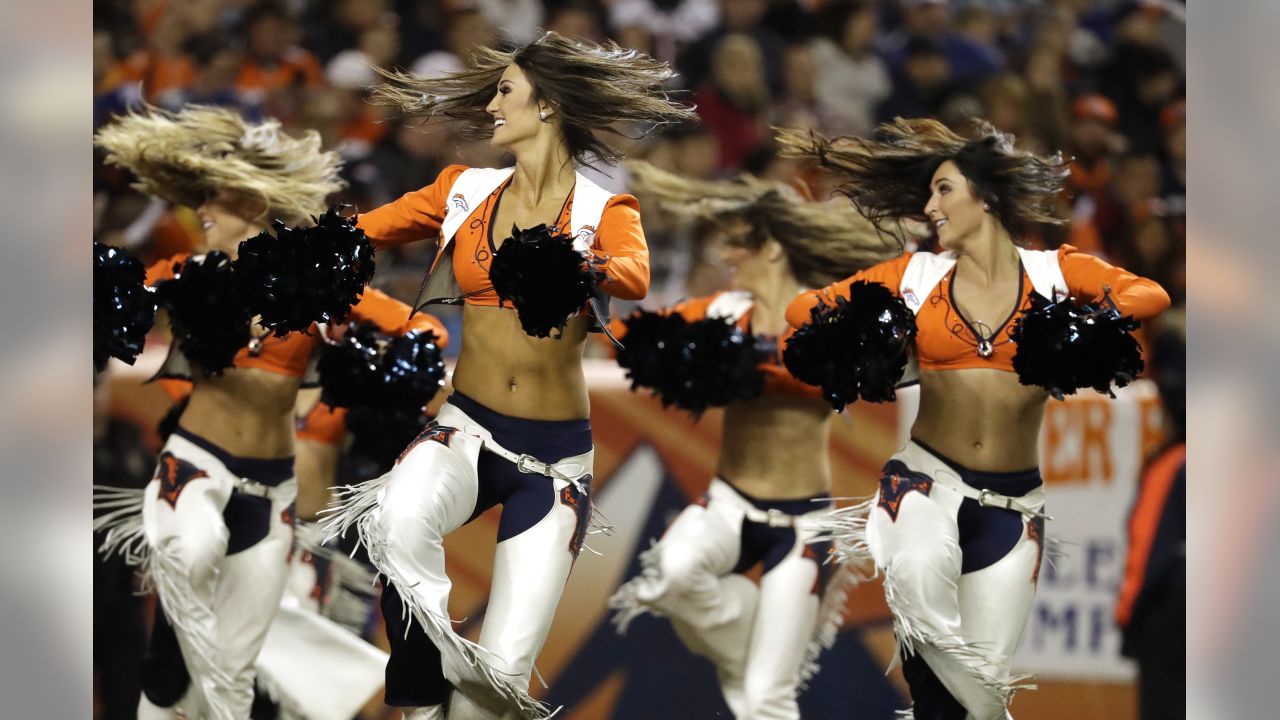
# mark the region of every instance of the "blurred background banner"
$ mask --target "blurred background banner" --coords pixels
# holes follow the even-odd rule
[[[1015,665],[1016,670],[1035,673],[1043,681],[1057,679],[1128,680],[1134,677],[1132,662],[1120,656],[1121,635],[1114,621],[1115,600],[1124,574],[1127,543],[1125,530],[1145,458],[1160,447],[1165,435],[1161,405],[1154,386],[1145,381],[1120,390],[1115,400],[1086,391],[1063,402],[1049,401],[1042,433],[1042,472],[1047,484],[1047,511],[1054,519],[1045,526],[1049,538],[1061,541],[1061,556],[1044,558],[1035,603]]]

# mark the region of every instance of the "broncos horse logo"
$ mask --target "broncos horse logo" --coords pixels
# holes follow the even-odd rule
[[[397,465],[417,446],[426,441],[434,441],[448,447],[451,441],[452,436],[457,432],[456,428],[441,425],[434,422],[422,431],[405,449],[396,460]]]
[[[914,490],[928,496],[932,490],[933,480],[927,475],[911,471],[907,466],[899,461],[891,461],[885,465],[880,482],[880,498],[877,505],[888,513],[892,521],[896,522],[902,501],[907,493]]]
[[[206,473],[193,464],[177,457],[167,450],[160,455],[157,470],[157,475],[161,483],[159,497],[176,509],[176,503],[181,493],[188,483],[196,479],[208,477]]]
[[[592,504],[589,496],[579,492],[575,486],[569,485],[561,490],[559,496],[560,503],[574,511],[577,519],[575,530],[570,539],[568,548],[576,562],[588,532],[592,510]],[[589,486],[592,476],[588,475],[580,481]]]

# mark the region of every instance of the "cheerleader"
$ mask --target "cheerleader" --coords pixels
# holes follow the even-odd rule
[[[795,299],[787,309],[787,321],[798,329],[810,321],[813,307],[849,298],[853,282],[882,283],[915,314],[921,404],[908,443],[885,464],[878,494],[854,516],[848,540],[867,549],[881,571],[917,719],[1008,718],[1007,707],[1018,680],[1010,675],[1010,664],[1030,612],[1044,546],[1044,490],[1038,467],[1038,437],[1048,393],[1020,382],[1010,332],[1032,307],[1034,294],[1048,301],[1112,302],[1122,315],[1149,319],[1169,306],[1168,294],[1155,283],[1064,245],[1056,251],[1024,250],[1022,239],[1035,224],[1058,222],[1049,211],[1067,173],[1062,157],[1041,158],[1015,148],[1012,137],[981,121],[972,140],[959,136],[934,120],[897,120],[880,126],[878,139],[825,139],[806,132],[782,131],[782,143],[791,155],[812,158],[843,176],[842,190],[862,213],[879,224],[905,218],[925,219],[935,231],[942,253],[908,253]]]
[[[154,478],[141,494],[98,493],[96,507],[111,510],[96,523],[109,531],[103,553],[120,552],[142,565],[160,600],[150,646],[143,668],[143,693],[137,714],[141,720],[181,717],[238,720],[248,717],[253,699],[254,664],[282,596],[294,543],[294,405],[312,354],[321,341],[319,330],[273,335],[254,324],[248,345],[236,353],[230,368],[210,374],[174,344],[159,376],[188,378],[194,383],[191,395],[159,457]],[[261,232],[273,218],[297,225],[324,211],[325,196],[341,188],[338,154],[320,151],[320,137],[312,131],[297,139],[282,132],[276,120],[252,125],[228,110],[192,106],[175,115],[157,110],[120,117],[95,134],[95,144],[106,151],[106,162],[131,170],[144,192],[195,209],[205,229],[205,249],[236,257],[240,242]],[[421,313],[410,319],[408,306],[368,288],[350,314],[394,333],[430,329],[444,342],[445,330],[437,320]],[[192,265],[187,257],[162,260],[147,271],[148,285],[171,279]]]
[[[733,270],[731,290],[688,301],[667,310],[691,321],[714,317],[754,335],[764,387],[755,396],[730,402],[725,408],[718,466],[707,493],[683,510],[655,545],[642,555],[643,573],[620,588],[611,601],[620,631],[644,611],[668,617],[687,647],[715,663],[723,696],[737,719],[800,719],[797,697],[800,686],[817,671],[817,654],[834,639],[844,606],[849,570],[827,562],[826,543],[813,543],[817,519],[831,510],[831,475],[827,447],[833,411],[816,388],[793,379],[781,364],[777,338],[788,328],[784,315],[787,304],[806,288],[819,286],[897,254],[897,243],[846,206],[807,202],[788,186],[744,176],[728,181],[694,183],[641,163],[632,164],[634,187],[672,212],[713,220],[725,234],[724,262]],[[764,573],[758,586],[741,573],[761,562]],[[644,341],[638,332],[625,338],[629,348]]]
[[[386,704],[407,708],[408,718],[539,717],[547,711],[526,693],[534,661],[546,637],[567,578],[588,528],[593,451],[587,389],[581,362],[587,331],[608,324],[607,298],[643,299],[649,282],[648,256],[635,197],[610,194],[575,170],[575,164],[621,158],[600,136],[623,123],[656,124],[689,119],[692,112],[672,102],[663,87],[673,74],[665,65],[632,50],[573,42],[550,32],[511,52],[478,49],[469,70],[432,79],[387,71],[373,98],[410,116],[458,120],[464,137],[484,137],[514,156],[515,166],[499,169],[448,166],[432,184],[358,217],[358,224],[378,247],[440,237],[424,293],[429,299],[463,305],[463,343],[452,381],[454,391],[432,425],[406,448],[391,472],[347,495],[329,522],[333,533],[355,525],[385,583],[382,600],[391,652],[386,674]],[[533,337],[522,328],[527,305],[518,312],[498,297],[489,273],[513,229],[541,225],[567,235],[595,275],[597,292],[555,337]],[[458,636],[449,615],[443,537],[496,504],[503,504],[490,595],[478,644]],[[564,289],[544,285],[531,295],[533,303]]]

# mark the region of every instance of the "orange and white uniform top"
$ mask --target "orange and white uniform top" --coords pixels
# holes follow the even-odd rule
[[[501,303],[488,277],[497,242],[508,236],[510,229],[491,227],[515,168],[493,169],[451,165],[443,170],[431,185],[406,194],[397,200],[358,216],[357,224],[377,248],[389,247],[438,236],[440,240],[424,292],[426,299],[462,297],[465,304],[496,307]],[[572,237],[575,247],[588,255],[598,278],[598,292],[625,300],[640,300],[646,295],[650,279],[648,253],[636,199],[630,195],[609,193],[578,172],[575,187],[565,199],[555,224],[559,232]],[[607,317],[597,319],[607,324]]]
[[[280,337],[270,333],[238,352],[232,364],[232,368],[255,368],[291,377],[304,378],[309,383],[314,380],[312,362],[313,351],[322,343],[320,332],[314,325],[309,332],[292,332]],[[448,334],[442,323],[430,314],[418,313],[409,319],[410,308],[405,304],[373,288],[366,288],[348,316],[348,321],[364,321],[374,324],[384,333],[400,335],[413,330],[434,332],[442,349],[447,344]],[[175,277],[179,268],[190,255],[180,255],[152,264],[147,271],[146,282],[148,286]],[[174,345],[157,376],[161,378],[191,378],[191,368]]]
[[[879,282],[901,298],[916,315],[916,356],[921,370],[953,370],[973,368],[991,368],[1012,372],[1016,345],[1009,336],[1016,319],[1030,307],[1032,292],[1057,302],[1069,296],[1087,304],[1101,301],[1107,289],[1119,312],[1139,320],[1154,317],[1170,305],[1169,295],[1157,283],[1109,264],[1068,244],[1056,250],[1032,251],[1019,248],[1022,272],[1019,280],[1018,301],[1008,318],[990,334],[976,330],[957,308],[953,287],[956,254],[951,251],[940,253],[909,253],[876,265],[822,289],[804,293],[789,304],[786,315],[788,323],[797,329],[811,321],[810,310],[821,301],[833,306],[837,297],[848,298],[851,284],[858,281]],[[982,339],[990,343],[989,353],[979,352]]]
[[[752,333],[751,321],[754,307],[753,296],[747,291],[721,291],[709,296],[686,300],[662,311],[665,314],[678,314],[690,323],[710,317],[731,323],[744,332]],[[802,382],[791,375],[782,362],[780,338],[775,336],[756,334],[757,368],[764,377],[763,395],[780,395],[818,399],[823,398],[819,388]],[[610,324],[610,329],[619,340],[623,339],[626,333],[625,325],[619,320]]]

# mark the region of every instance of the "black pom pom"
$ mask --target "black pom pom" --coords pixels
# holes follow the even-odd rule
[[[411,332],[380,344],[375,326],[362,324],[350,327],[340,343],[323,346],[317,368],[322,388],[321,400],[332,406],[354,409],[372,407],[421,409],[431,401],[444,383],[446,370],[437,336],[431,331]]]
[[[849,299],[839,298],[835,307],[821,303],[811,311],[811,322],[800,328],[792,335],[783,353],[784,364],[792,375],[803,382],[820,387],[826,400],[838,411],[860,398],[870,402],[886,402],[896,399],[895,388],[903,374],[916,330],[914,315],[904,302],[881,284],[858,281],[849,286]]]
[[[389,470],[406,447],[426,428],[430,421],[422,408],[375,406],[352,408],[347,415],[347,429],[352,434],[351,454],[371,460],[384,470]]]
[[[379,349],[374,326],[368,325],[353,325],[347,329],[340,343],[322,346],[317,366],[321,384],[321,401],[333,407],[357,407],[381,396],[382,384],[382,374],[379,364]]]
[[[1139,325],[1132,317],[1122,317],[1106,297],[1099,306],[1082,305],[1070,299],[1055,303],[1033,292],[1029,308],[1018,318],[1009,335],[1018,344],[1012,365],[1022,384],[1042,387],[1059,400],[1085,386],[1113,397],[1112,384],[1123,387],[1141,375],[1143,368],[1140,346],[1131,333]]]
[[[446,370],[437,336],[431,331],[415,331],[394,338],[386,345],[380,364],[387,404],[397,404],[412,408],[423,408],[429,403],[444,384]]]
[[[553,331],[562,332],[568,321],[591,298],[595,281],[585,256],[572,247],[572,238],[542,224],[523,231],[513,226],[511,237],[505,240],[494,256],[490,270],[490,279],[501,302],[509,302],[515,307],[523,330],[532,337],[549,337]]]
[[[182,264],[176,277],[158,284],[155,290],[159,300],[168,310],[171,329],[179,348],[187,358],[208,373],[219,374],[232,364],[237,353],[249,343],[251,313],[241,300],[231,261],[226,254],[219,251],[211,251],[205,255],[189,258]]]
[[[404,449],[427,425],[426,407],[444,384],[446,370],[437,336],[431,331],[414,331],[379,344],[374,326],[362,325],[349,328],[340,344],[323,348],[318,367],[322,388],[321,400],[331,405],[349,408],[347,427],[353,438],[351,452],[374,461],[382,468],[389,468]]]
[[[627,327],[626,342],[618,354],[618,361],[632,381],[632,390],[645,386],[667,406],[675,405],[698,416],[708,408],[759,396],[763,388],[763,374],[759,371],[754,338],[731,323],[715,318],[706,318],[691,322],[676,314],[669,315],[640,311],[623,321]]]
[[[145,286],[145,268],[124,250],[94,241],[93,305],[94,359],[95,370],[102,371],[110,357],[115,357],[131,365],[142,351],[146,336],[153,324],[157,306],[155,297]]]
[[[273,225],[275,236],[266,230],[240,243],[235,267],[247,304],[260,318],[260,324],[280,335],[293,331],[305,331],[315,322],[338,322],[344,319],[373,276],[375,268],[374,251],[363,231],[356,227],[354,220],[341,215],[335,206],[318,218],[314,226],[289,228],[277,220]]]

